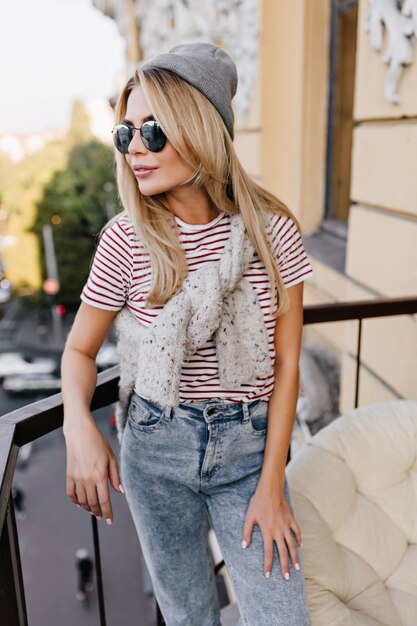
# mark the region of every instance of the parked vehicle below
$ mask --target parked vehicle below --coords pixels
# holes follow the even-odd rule
[[[14,394],[31,394],[39,392],[49,392],[56,393],[60,391],[61,387],[61,379],[50,374],[33,373],[31,374],[22,374],[9,376],[5,377],[2,386],[7,393]]]
[[[36,357],[34,358],[26,356],[19,352],[7,352],[0,355],[0,378],[4,378],[5,376],[29,374],[35,373],[40,374],[52,374],[57,369],[57,363],[54,358],[44,357]]]

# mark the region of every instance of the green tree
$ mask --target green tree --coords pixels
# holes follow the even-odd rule
[[[26,292],[39,288],[41,280],[39,262],[39,253],[37,239],[29,230],[34,222],[36,214],[36,204],[42,196],[44,186],[49,183],[55,171],[66,167],[68,155],[68,148],[63,140],[55,140],[48,143],[35,153],[27,155],[24,159],[12,165],[3,159],[0,163],[0,192],[2,196],[2,208],[5,213],[4,234],[9,239],[9,243],[3,250],[7,277],[18,291],[21,286]]]
[[[69,127],[65,138],[50,141],[39,150],[29,154],[17,163],[13,163],[5,153],[0,152],[0,190],[2,214],[2,233],[7,243],[2,252],[5,264],[7,278],[11,281],[18,293],[33,294],[37,290],[36,299],[42,295],[41,287],[44,276],[40,246],[42,242],[39,231],[34,225],[38,218],[38,205],[44,197],[44,192],[58,171],[67,172],[67,176],[58,184],[67,185],[72,195],[72,206],[81,217],[85,213],[82,186],[86,188],[86,197],[90,197],[98,207],[103,200],[94,193],[94,167],[101,167],[99,162],[91,150],[84,153],[77,150],[94,142],[89,123],[88,115],[81,100],[75,98],[73,102]],[[92,175],[92,181],[84,181],[82,171],[85,166]],[[104,195],[107,195],[105,206],[110,207],[112,188],[107,187]],[[68,171],[69,154],[73,154],[73,163]],[[110,172],[110,179],[106,180],[108,185],[113,185],[113,176]],[[72,191],[80,184],[77,199]],[[71,184],[71,173],[79,182]],[[92,214],[98,212],[93,207]],[[105,167],[108,172],[107,161]]]
[[[82,101],[78,99],[73,99],[70,122],[67,134],[67,141],[70,147],[84,144],[92,141],[93,137],[90,127],[88,114]]]
[[[13,163],[8,154],[0,149],[0,194],[6,185],[7,181],[13,172]]]
[[[70,307],[77,307],[80,302],[79,296],[87,278],[96,242],[96,236],[110,217],[119,211],[113,163],[113,151],[96,139],[86,144],[74,146],[69,155],[67,169],[56,172],[49,184],[45,187],[43,196],[37,205],[38,216],[32,229],[39,239],[41,251],[43,281],[47,277],[45,264],[42,232],[44,224],[50,224],[52,228],[61,289],[59,297],[60,301]]]

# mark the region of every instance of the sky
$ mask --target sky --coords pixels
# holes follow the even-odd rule
[[[115,22],[94,8],[90,0],[0,0],[0,134],[9,133],[25,134],[47,131],[64,130],[69,121],[73,97],[77,97],[83,100],[106,99],[116,93],[118,75],[124,67],[125,47]]]

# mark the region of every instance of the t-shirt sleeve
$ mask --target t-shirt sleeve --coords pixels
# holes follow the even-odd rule
[[[274,215],[270,223],[270,236],[272,246],[285,287],[288,288],[304,280],[313,275],[314,271],[304,247],[302,236],[298,230],[294,221],[289,217],[278,215]]]
[[[97,246],[88,278],[80,296],[81,300],[92,306],[107,310],[119,311],[124,305],[128,297],[131,279],[132,267],[132,246],[128,235],[118,220],[104,231]]]

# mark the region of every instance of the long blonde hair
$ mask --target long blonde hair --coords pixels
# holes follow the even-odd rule
[[[203,94],[188,83],[169,71],[152,69],[144,72],[139,67],[128,81],[118,99],[115,112],[115,123],[120,123],[125,118],[128,97],[135,86],[141,86],[152,113],[161,125],[169,140],[180,156],[193,170],[192,184],[205,190],[210,203],[223,212],[230,214],[241,213],[246,229],[256,251],[268,274],[271,290],[271,313],[276,317],[289,309],[289,299],[267,236],[265,228],[273,213],[291,218],[301,233],[300,224],[288,207],[275,196],[254,182],[245,172],[235,152],[233,143],[218,112]],[[115,163],[119,196],[124,209],[128,215],[140,240],[150,257],[152,284],[145,306],[152,307],[164,304],[179,291],[188,272],[187,262],[184,251],[179,242],[175,219],[163,194],[148,196],[141,194],[135,177],[122,154],[115,149]],[[104,227],[103,231],[119,217],[115,217]],[[274,314],[274,295],[277,309]]]

